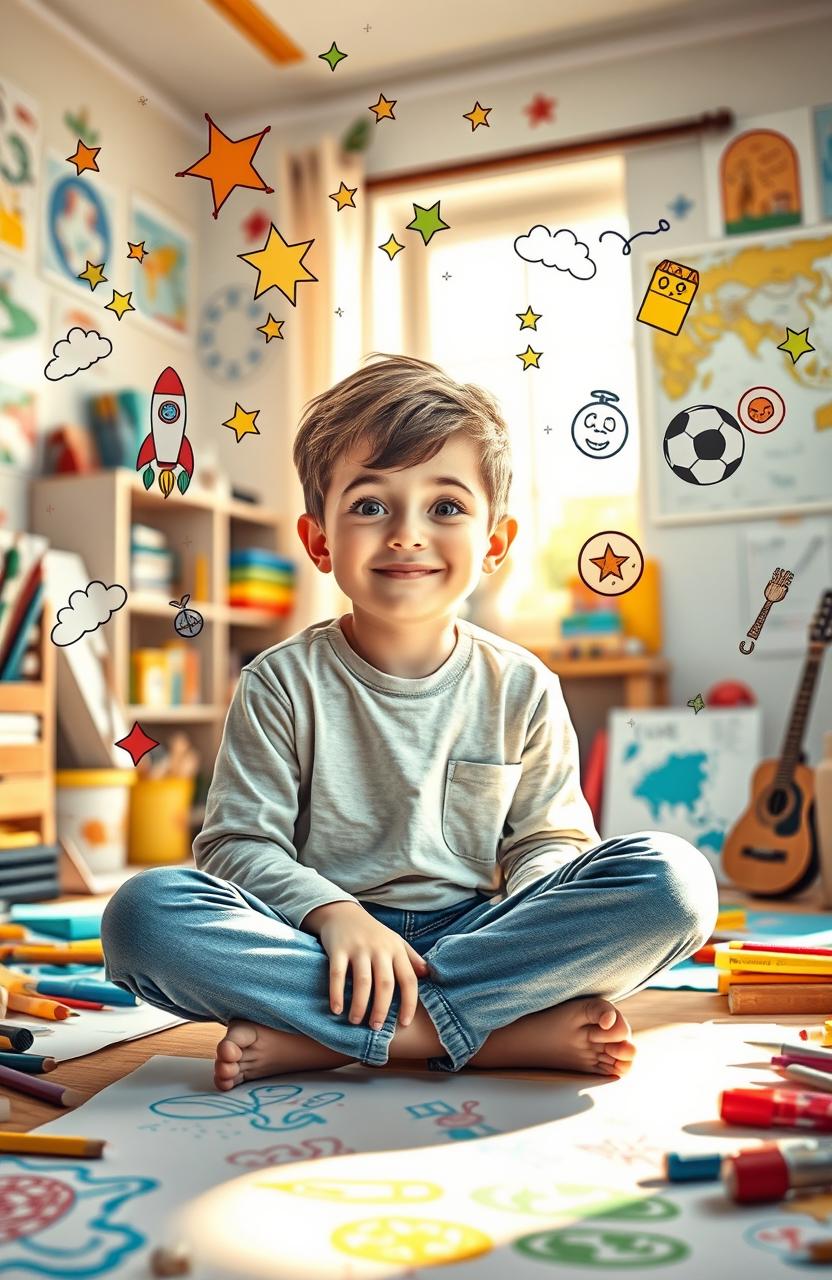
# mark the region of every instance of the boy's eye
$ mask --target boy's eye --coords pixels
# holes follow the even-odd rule
[[[378,507],[383,505],[377,499],[369,498],[360,498],[355,500],[348,509],[348,513],[357,512],[360,507],[367,505]],[[437,501],[436,506],[451,506],[457,508],[458,512],[462,513],[466,512],[464,507],[457,499],[442,499]],[[365,512],[361,514],[369,514]]]

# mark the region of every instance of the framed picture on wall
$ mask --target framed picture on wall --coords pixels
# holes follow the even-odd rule
[[[36,232],[36,216],[40,163],[40,119],[37,104],[4,78],[0,78],[0,249],[17,256],[29,265],[33,266]]]
[[[820,227],[673,249],[675,263],[698,271],[699,283],[685,319],[677,334],[636,323],[648,496],[653,520],[662,525],[832,511],[832,489],[829,484],[832,447],[832,333],[823,319],[832,290],[832,228]],[[793,356],[780,348],[788,332],[807,331],[812,350]],[[642,254],[640,286],[646,292],[656,260]]]
[[[134,194],[129,208],[128,239],[131,243],[144,243],[144,259],[131,258],[128,262],[130,270],[128,287],[133,291],[133,303],[139,316],[170,333],[184,337],[191,332],[193,307],[193,240],[189,233],[167,213],[141,195]]]
[[[814,115],[815,135],[822,216],[827,219],[832,219],[832,104],[815,108]]]
[[[58,153],[49,152],[46,157],[41,258],[42,271],[53,282],[90,298],[91,291],[87,282],[78,278],[88,263],[103,264],[107,282],[98,286],[100,293],[94,304],[96,308],[112,296],[110,290],[119,287],[120,272],[115,271],[117,255],[115,241],[116,198],[112,189],[96,173],[93,178],[78,173]]]

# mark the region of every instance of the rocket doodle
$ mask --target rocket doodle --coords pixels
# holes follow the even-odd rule
[[[166,499],[172,492],[176,467],[181,467],[176,483],[181,493],[185,493],[192,477],[194,465],[193,450],[185,432],[187,414],[184,388],[179,376],[171,366],[162,371],[153,388],[150,418],[151,430],[142,443],[137,458],[136,469],[146,468],[142,476],[145,489],[152,487],[154,471],[151,464],[155,461],[159,471],[159,486]]]

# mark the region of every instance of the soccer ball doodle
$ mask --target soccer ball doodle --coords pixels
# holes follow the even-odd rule
[[[663,447],[665,460],[673,472],[688,483],[696,485],[710,485],[724,481],[736,471],[743,459],[745,444],[744,434],[737,420],[724,409],[713,405],[697,405],[682,411],[671,420],[665,431]]]

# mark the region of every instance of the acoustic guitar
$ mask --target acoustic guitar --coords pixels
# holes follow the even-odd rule
[[[739,887],[751,894],[763,897],[789,896],[807,887],[818,873],[818,855],[814,809],[814,775],[802,752],[804,732],[825,648],[832,642],[832,589],[823,593],[809,629],[808,650],[779,759],[764,760],[753,774],[750,805],[726,836],[721,856],[725,874]]]

